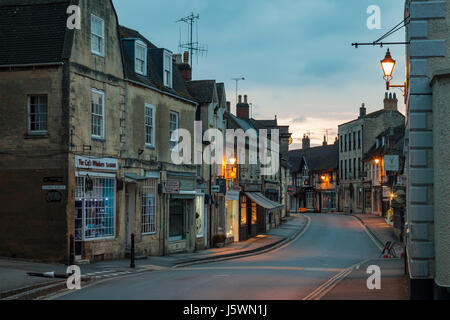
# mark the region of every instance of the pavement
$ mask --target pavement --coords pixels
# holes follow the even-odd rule
[[[82,275],[88,277],[89,282],[110,278],[119,277],[151,271],[157,271],[172,268],[231,259],[242,256],[248,256],[268,251],[284,244],[292,240],[301,233],[307,225],[308,220],[304,215],[294,214],[281,225],[265,234],[259,235],[246,241],[231,244],[222,248],[213,248],[192,253],[183,253],[160,257],[150,256],[145,259],[135,261],[136,268],[132,269],[128,259],[98,262],[80,265]],[[60,279],[29,276],[26,272],[52,272],[66,274],[67,265],[35,262],[17,259],[0,258],[0,299],[33,299],[53,291],[57,291],[65,287],[65,280]]]
[[[408,280],[405,271],[405,262],[403,257],[404,245],[397,237],[394,232],[393,227],[387,224],[383,217],[369,214],[353,214],[367,229],[370,234],[377,243],[379,248],[384,246],[387,241],[394,243],[393,249],[393,256],[389,259],[378,258],[365,261],[348,272],[348,274],[330,287],[321,299],[328,300],[409,300]],[[371,274],[368,270],[368,266],[378,266],[380,269],[380,289],[369,289],[367,285],[368,279]]]

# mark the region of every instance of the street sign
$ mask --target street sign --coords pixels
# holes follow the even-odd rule
[[[163,182],[163,193],[166,194],[179,194],[180,188],[180,182],[178,181],[165,181],[167,182]]]
[[[214,193],[219,193],[221,188],[219,188],[221,187],[216,185],[211,187],[211,191]]]
[[[399,156],[397,155],[385,155],[384,157],[384,161],[385,171],[391,171],[398,172],[399,170]]]

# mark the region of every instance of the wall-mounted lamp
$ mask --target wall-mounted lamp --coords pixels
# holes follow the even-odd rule
[[[396,62],[392,57],[389,48],[384,59],[380,61],[384,76],[384,80],[386,81],[386,90],[388,90],[389,91],[391,87],[402,88],[406,91],[406,82],[402,85],[391,85],[390,82],[393,78],[392,75],[395,68]]]

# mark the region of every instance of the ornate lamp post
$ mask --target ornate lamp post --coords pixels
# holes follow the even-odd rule
[[[381,65],[384,75],[384,79],[386,82],[386,90],[388,90],[389,91],[391,87],[403,88],[405,91],[406,87],[406,82],[402,85],[391,85],[390,82],[393,78],[392,75],[395,68],[396,62],[392,57],[389,48],[384,59],[380,61]]]

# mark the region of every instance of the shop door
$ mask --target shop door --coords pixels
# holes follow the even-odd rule
[[[184,205],[184,201],[180,199],[170,199],[169,216],[169,241],[177,241],[185,239],[186,231],[186,223]]]

